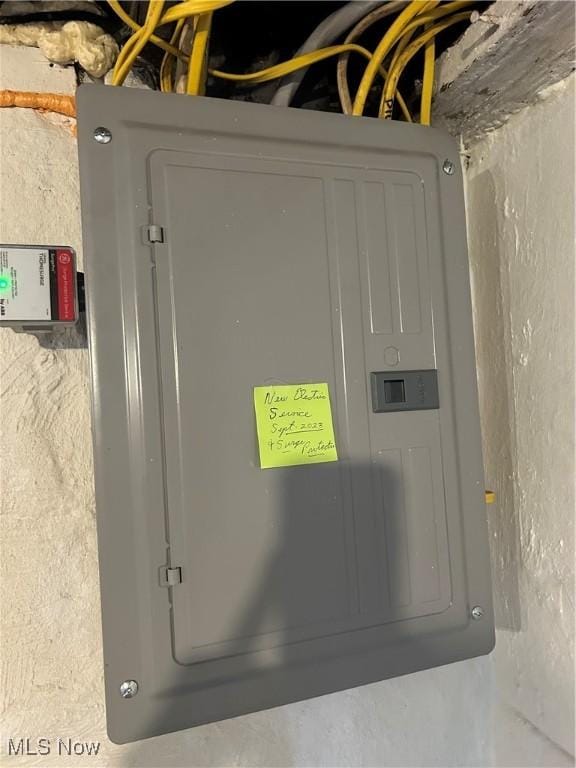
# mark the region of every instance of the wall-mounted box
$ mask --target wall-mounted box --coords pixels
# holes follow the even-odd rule
[[[79,133],[88,319],[92,365],[96,484],[109,736],[115,741],[131,741],[489,652],[494,636],[461,172],[448,175],[441,168],[448,157],[458,169],[457,146],[447,135],[427,127],[120,88],[86,87],[79,90]],[[261,470],[252,398],[255,385],[326,382],[330,387],[338,462]],[[404,372],[437,372],[436,402],[423,409],[374,409],[372,374]],[[122,698],[123,682],[136,681],[136,696]],[[99,126],[111,132],[108,144],[94,140]],[[397,385],[388,388],[393,401],[402,395]],[[484,609],[479,620],[471,617],[474,605]]]

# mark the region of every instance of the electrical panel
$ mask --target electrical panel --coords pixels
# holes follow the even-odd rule
[[[85,85],[78,93],[79,139],[88,321],[92,371],[95,465],[108,727],[113,741],[127,742],[339,690],[490,652],[494,634],[462,183],[456,142],[430,127],[236,102]],[[267,420],[280,415],[287,421],[268,442]]]

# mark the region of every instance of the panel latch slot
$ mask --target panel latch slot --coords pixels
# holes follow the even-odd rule
[[[160,243],[164,243],[164,228],[158,225],[152,224],[143,227],[143,234],[145,243],[149,244]]]
[[[160,585],[164,587],[171,587],[183,582],[182,581],[182,571],[181,567],[174,567],[162,566],[159,571],[160,575]]]

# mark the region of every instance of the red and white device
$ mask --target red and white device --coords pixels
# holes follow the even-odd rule
[[[75,250],[67,246],[39,245],[0,245],[0,325],[28,331],[49,331],[72,326],[78,321],[79,312]]]

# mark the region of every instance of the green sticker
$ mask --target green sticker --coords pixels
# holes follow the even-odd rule
[[[271,468],[337,461],[338,457],[336,449],[328,384],[324,383],[254,387],[254,402],[261,468]]]

